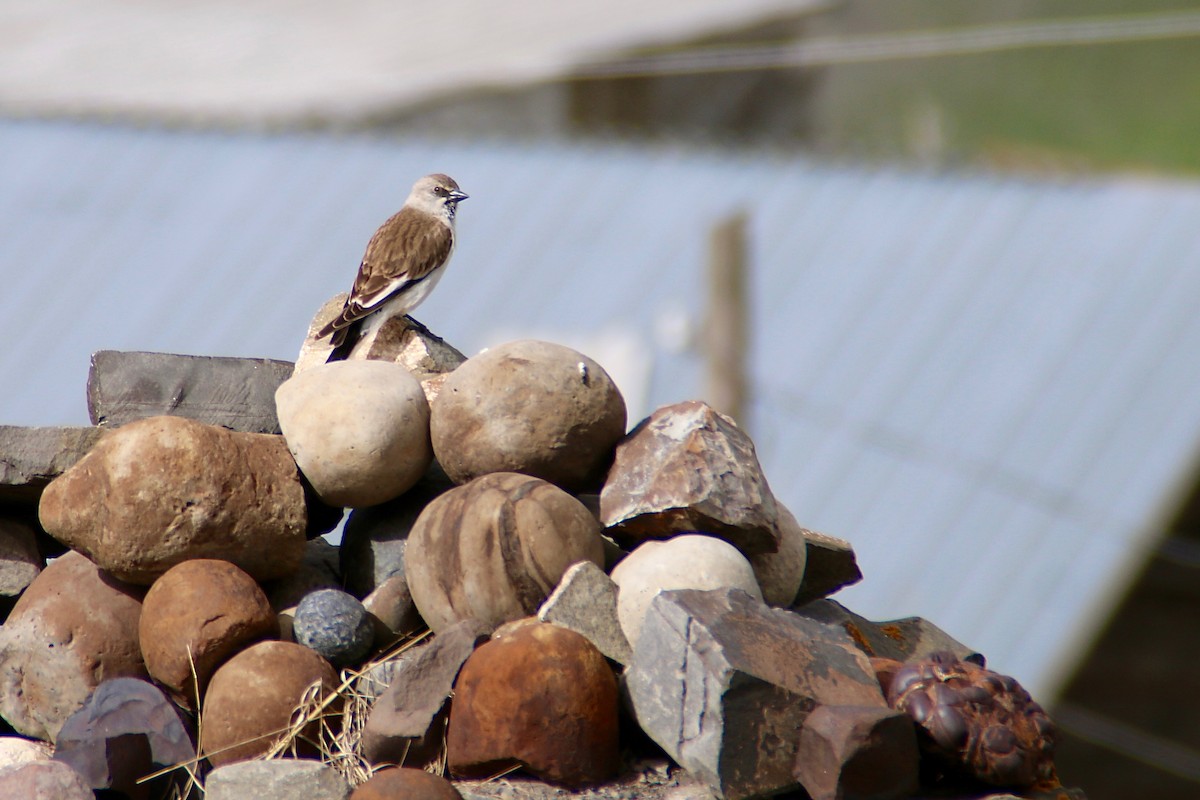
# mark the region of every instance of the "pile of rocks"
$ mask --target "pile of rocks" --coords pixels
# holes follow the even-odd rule
[[[546,342],[512,342],[467,359],[416,323],[384,324],[344,362],[324,364],[328,350],[310,337],[296,363],[111,352],[96,354],[87,386],[91,429],[0,428],[0,596],[9,599],[0,633],[0,714],[16,735],[0,738],[0,796],[74,798],[104,789],[143,799],[202,780],[208,798],[550,797],[567,788],[585,797],[743,798],[784,793],[813,798],[903,798],[931,791],[983,798],[1003,789],[1029,797],[1083,797],[1058,786],[1052,762],[1053,726],[1014,680],[986,671],[979,656],[921,618],[870,623],[827,597],[861,578],[849,543],[804,529],[773,495],[749,439],[732,420],[698,401],[666,406],[627,431],[625,402],[603,368],[580,353]],[[322,538],[341,518],[350,509],[339,548]],[[314,320],[313,331],[341,305],[336,297]]]

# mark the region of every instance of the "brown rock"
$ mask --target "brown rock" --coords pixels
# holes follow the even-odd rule
[[[618,705],[617,682],[603,655],[584,636],[551,624],[528,625],[479,647],[464,665],[455,688],[447,737],[447,763],[452,772],[469,777],[492,774],[516,762],[540,778],[572,786],[594,784],[615,775],[618,765]]]
[[[219,668],[213,676],[204,700],[200,749],[214,767],[254,758],[268,752],[290,725],[293,713],[316,683],[322,684],[317,696],[323,699],[336,690],[339,685],[332,666],[314,651],[294,643],[269,641],[257,644],[239,653]],[[303,740],[315,740],[318,726],[314,723],[306,727],[298,740],[300,753],[310,755],[316,754]],[[333,714],[340,710],[340,702],[335,701],[328,711]]]
[[[94,424],[115,427],[137,420],[160,415],[180,416],[244,432],[280,434],[273,398],[276,387],[292,374],[293,366],[290,362],[267,359],[216,357],[145,352],[127,352],[106,350],[93,353],[88,376],[87,393],[89,416]]]
[[[887,800],[912,796],[918,785],[919,755],[913,723],[905,714],[887,708],[848,706],[819,706],[807,717],[802,726],[795,765],[795,776],[813,800]]]
[[[0,502],[36,506],[46,485],[78,461],[98,442],[105,432],[96,427],[28,427],[0,425]]]
[[[28,526],[14,520],[0,518],[0,596],[14,597],[23,592],[42,570],[43,561],[38,549],[35,532]]]
[[[431,410],[431,433],[436,457],[450,477],[459,483],[493,472],[519,472],[539,477],[570,490],[581,490],[598,486],[612,459],[612,449],[625,431],[626,415],[624,399],[606,372],[590,358],[561,345],[529,340],[501,344],[470,359],[449,376]]]
[[[363,604],[376,626],[374,641],[377,648],[386,646],[406,636],[411,636],[426,627],[413,600],[405,576],[400,573],[389,578],[363,600]]]
[[[1056,780],[1053,757],[1057,730],[1045,712],[1013,678],[999,674],[947,652],[907,663],[895,673],[886,696],[890,705],[908,714],[918,725],[920,747],[929,760],[952,774],[963,774],[995,786],[1023,788]]]
[[[374,773],[369,780],[358,786],[350,796],[350,800],[433,800],[462,800],[461,795],[451,783],[443,778],[420,769],[398,768],[387,768]]]
[[[828,596],[845,587],[857,583],[863,577],[856,561],[856,555],[850,543],[842,539],[818,532],[804,529],[803,533],[806,540],[806,565],[802,584],[791,605],[798,607],[817,599]]]
[[[118,677],[147,677],[138,644],[138,626],[143,590],[111,579],[83,556],[72,552],[52,562],[25,591],[0,631],[0,713],[17,731],[34,738],[54,740],[64,720],[80,708],[100,681]]]
[[[753,570],[765,602],[773,606],[786,607],[792,604],[802,585],[806,571],[808,542],[806,529],[802,528],[792,513],[780,503],[777,503],[779,537],[779,547],[777,551],[760,553],[749,558]]]
[[[494,627],[506,621],[534,614],[571,564],[583,560],[602,565],[603,548],[597,522],[581,503],[554,485],[533,477],[512,473],[494,473],[442,494],[425,508],[409,536],[406,554],[406,574],[411,594],[424,620],[436,632],[462,619],[474,618]]]
[[[689,401],[659,408],[621,441],[600,498],[601,520],[617,543],[630,547],[648,539],[669,538],[678,532],[699,531],[728,541],[748,556],[778,550],[779,538],[776,503],[758,461],[752,441],[732,420],[701,402]]]
[[[390,764],[422,766],[438,756],[443,742],[446,719],[445,708],[462,665],[478,645],[488,640],[486,628],[474,620],[466,620],[448,628],[434,637],[432,641],[410,652],[393,670],[388,687],[377,698],[366,721],[362,735],[363,756],[371,765]]]
[[[142,653],[150,675],[186,706],[196,707],[197,688],[202,692],[215,669],[231,655],[258,640],[275,637],[278,632],[278,622],[264,592],[248,574],[226,561],[197,558],[172,567],[152,585],[144,600],[139,632]],[[193,668],[199,686],[193,684]]]
[[[132,423],[110,433],[94,449],[45,489],[39,511],[42,525],[52,536],[85,554],[121,579],[147,585],[176,563],[195,558],[219,558],[233,562],[259,580],[282,576],[296,569],[303,557],[306,525],[304,494],[295,464],[280,436],[240,433],[177,417],[161,416]]]

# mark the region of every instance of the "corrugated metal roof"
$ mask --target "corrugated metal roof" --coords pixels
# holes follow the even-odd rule
[[[43,0],[37,3],[0,3],[0,108],[5,114],[122,116],[226,124],[354,124],[446,93],[556,78],[581,63],[640,46],[663,44],[755,24],[776,16],[804,14],[824,5],[826,0],[628,0],[499,3],[492,0],[417,3],[392,0],[345,0],[335,3],[282,0],[209,0],[165,3],[92,0]]]
[[[105,348],[293,358],[314,309],[350,282],[365,242],[421,173],[446,170],[472,195],[460,214],[461,245],[451,270],[417,316],[466,352],[527,332],[578,343],[617,373],[636,412],[700,394],[700,361],[678,348],[680,317],[700,318],[707,230],[716,219],[737,208],[750,212],[754,263],[753,430],[771,485],[804,524],[853,541],[867,579],[841,596],[859,612],[879,619],[921,613],[1046,697],[1123,587],[1191,472],[1200,440],[1200,387],[1193,354],[1200,352],[1199,185],[1138,179],[1037,181],[820,164],[804,159],[751,158],[685,150],[173,133],[58,124],[0,122],[0,312],[13,336],[0,353],[0,423],[84,423],[84,384],[90,352]]]

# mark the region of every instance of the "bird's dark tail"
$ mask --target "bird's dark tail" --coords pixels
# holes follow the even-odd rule
[[[346,360],[361,337],[362,320],[359,320],[352,323],[344,329],[344,334],[340,343],[336,345],[330,353],[327,359],[327,363],[338,361]]]

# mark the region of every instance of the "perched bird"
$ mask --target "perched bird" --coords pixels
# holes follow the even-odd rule
[[[359,339],[393,317],[405,315],[425,299],[443,274],[456,244],[455,223],[457,204],[468,197],[450,176],[438,173],[423,177],[415,183],[403,207],[379,227],[368,243],[350,294],[340,313],[315,334],[318,339],[329,335],[334,348],[327,360],[332,361],[344,359]]]

